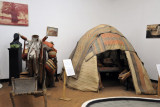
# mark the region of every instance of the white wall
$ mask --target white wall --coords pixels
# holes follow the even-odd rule
[[[115,27],[121,32],[123,33],[125,37],[129,40],[134,47],[142,61],[143,61],[149,75],[151,79],[157,80],[158,79],[158,75],[156,67],[157,66],[155,65],[160,63],[160,52],[159,48],[160,44],[160,39],[146,39],[146,26],[150,24],[160,24],[160,16],[159,12],[160,8],[159,3],[160,5],[160,0],[113,0],[109,3],[111,3],[111,8],[112,12],[111,17],[112,20],[110,20],[109,24]]]
[[[59,27],[58,37],[49,37],[48,41],[52,41],[55,43],[55,47],[58,51],[58,72],[60,73],[62,66],[62,59],[68,58],[80,37],[87,31],[92,28],[100,24],[107,24],[111,25],[115,27],[126,36],[127,39],[131,42],[138,54],[142,61],[143,61],[151,79],[157,79],[157,72],[155,64],[160,63],[160,52],[158,46],[160,44],[159,39],[146,39],[146,26],[149,24],[160,24],[160,13],[159,15],[160,5],[159,7],[160,1],[158,0],[29,0],[31,1],[25,0],[4,0],[7,1],[13,1],[19,3],[27,3],[29,7],[29,27],[16,26],[0,25],[0,32],[1,36],[0,43],[0,79],[8,78],[9,67],[9,63],[8,52],[7,48],[9,48],[9,44],[13,39],[13,34],[18,32],[24,35],[29,38],[34,34],[38,34],[41,38],[45,36],[46,32],[46,27],[48,26]],[[24,42],[21,40],[22,44]]]
[[[27,37],[27,38],[31,38],[31,35],[36,34],[37,34],[42,38],[45,36],[46,32],[47,26],[51,26],[59,28],[58,35],[58,37],[50,37],[49,36],[48,41],[53,41],[58,52],[57,59],[58,57],[58,72],[60,73],[63,65],[62,63],[62,59],[64,59],[68,58],[80,37],[88,30],[100,24],[107,23],[109,23],[110,10],[110,6],[109,2],[106,2],[106,0],[29,0],[31,1],[25,0],[4,0],[6,1],[10,1],[20,3],[27,3],[29,7],[29,27],[17,26],[0,25],[0,32],[1,36],[0,43],[0,79],[4,79],[9,77],[9,55],[8,53],[9,43],[12,42],[14,33],[18,32]],[[23,44],[23,40],[19,40],[22,42]]]

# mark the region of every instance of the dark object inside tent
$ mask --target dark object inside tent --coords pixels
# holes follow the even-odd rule
[[[125,86],[127,91],[130,87],[130,89],[134,89],[132,80],[131,73],[129,68],[127,59],[124,51],[118,50],[108,50],[110,51],[106,51],[97,55],[97,63],[98,71],[100,74],[101,81],[102,87],[108,86],[110,84],[114,86],[115,85],[119,85],[121,84]]]

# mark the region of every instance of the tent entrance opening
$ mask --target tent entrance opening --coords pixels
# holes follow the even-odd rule
[[[97,63],[98,71],[100,75],[100,81],[103,85],[105,88],[105,86],[108,87],[108,85],[111,86],[120,85],[120,83],[121,77],[120,77],[122,72],[127,71],[127,72],[130,71],[129,68],[127,59],[124,51],[118,50],[110,50],[105,52],[104,52],[97,55]],[[131,77],[130,75],[129,77]],[[124,80],[125,82],[125,79]]]

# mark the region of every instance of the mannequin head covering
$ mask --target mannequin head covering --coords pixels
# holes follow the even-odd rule
[[[10,44],[10,47],[13,48],[18,48],[22,46],[22,45],[19,41],[19,34],[17,33],[14,34],[14,39],[13,40]]]

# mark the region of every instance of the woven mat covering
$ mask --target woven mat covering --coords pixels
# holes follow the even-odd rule
[[[104,52],[108,50],[115,50],[120,49],[125,51],[131,72],[133,79],[134,86],[137,94],[155,94],[155,91],[152,86],[151,82],[147,73],[141,61],[138,57],[133,47],[132,46],[124,36],[117,30],[113,27],[108,25],[100,25],[96,27],[95,27],[87,32],[79,41],[76,47],[72,53],[70,57],[72,60],[73,65],[76,75],[77,76],[72,77],[68,77],[67,81],[67,85],[70,87],[84,91],[97,91],[99,86],[99,77],[97,69],[97,59],[96,54],[98,54]]]
[[[98,89],[99,83],[99,79],[97,69],[97,59],[95,55],[93,58],[86,62],[84,61],[86,60],[84,60],[82,65],[80,74],[78,79],[72,78],[74,77],[69,77],[67,81],[67,86],[77,89],[84,91],[97,91]]]
[[[99,35],[103,33],[112,33],[117,34],[123,36],[120,32],[113,27],[111,26],[102,24],[102,25],[97,26],[90,30],[82,36],[78,43],[76,47],[75,52],[75,53],[71,55],[74,55],[70,57],[72,57],[73,68],[74,67],[76,75],[75,78],[78,78],[79,72],[81,68],[82,63],[87,54],[90,52],[90,49],[92,45]]]
[[[142,64],[142,63],[135,52],[131,52],[127,51],[125,52],[127,57],[127,58],[131,72],[133,80],[134,85],[136,93],[137,94],[156,94],[156,92],[153,88],[151,82],[147,73],[143,65]]]

